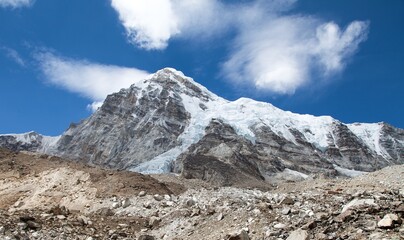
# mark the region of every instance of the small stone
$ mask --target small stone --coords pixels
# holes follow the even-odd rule
[[[243,230],[238,234],[235,234],[227,237],[229,238],[226,239],[231,240],[248,240],[250,239],[248,235],[248,233]]]
[[[0,234],[3,234],[4,236],[5,232],[5,227],[4,226],[0,226]]]
[[[33,232],[31,236],[34,238],[39,238],[40,236],[41,235],[37,232]]]
[[[26,229],[27,227],[27,223],[23,222],[19,222],[18,224],[17,222],[17,226],[21,229]]]
[[[274,228],[279,229],[283,229],[287,226],[286,225],[282,223],[277,223],[279,224],[275,224],[274,227]]]
[[[294,204],[294,200],[291,198],[287,196],[281,200],[280,204],[290,205]]]
[[[147,202],[143,204],[143,207],[147,209],[150,209],[151,207],[151,203],[149,202]]]
[[[140,191],[138,194],[139,197],[143,197],[146,196],[146,192],[144,191]]]
[[[328,218],[328,214],[324,212],[320,212],[315,214],[315,218],[320,221],[326,220]]]
[[[20,201],[18,201],[14,203],[16,204],[12,205],[16,208],[22,207],[24,204],[24,202]]]
[[[161,219],[157,217],[153,216],[151,217],[150,217],[149,221],[149,225],[154,227],[158,226],[158,225],[161,221]]]
[[[22,222],[33,221],[35,220],[35,218],[31,216],[20,216],[20,218],[19,218]]]
[[[164,194],[164,199],[167,201],[171,201],[171,199],[172,199],[170,195],[166,194],[165,196]]]
[[[195,205],[196,204],[195,200],[191,199],[189,199],[186,201],[186,205],[189,207],[191,207]]]
[[[52,213],[54,215],[67,215],[69,214],[69,210],[64,206],[55,206],[57,207],[53,207],[50,211],[50,213]]]
[[[308,232],[305,230],[298,229],[300,230],[296,230],[292,232],[291,232],[289,236],[286,240],[308,240],[309,238]]]
[[[39,223],[32,221],[27,221],[27,227],[31,229],[36,230],[42,227],[41,226]]]
[[[174,206],[174,202],[172,201],[165,201],[167,202],[163,202],[162,206],[165,207],[170,207]]]
[[[291,212],[291,208],[287,207],[283,208],[281,212],[283,215],[287,215]]]
[[[223,214],[221,213],[219,213],[218,217],[217,215],[217,220],[220,221],[223,219]]]
[[[114,212],[109,208],[100,208],[102,209],[98,210],[98,212],[100,215],[109,216],[113,216],[114,214]]]
[[[155,240],[155,237],[148,235],[142,235],[137,239],[140,240]]]
[[[40,215],[42,219],[43,218],[47,218],[53,215],[48,213],[44,213]]]
[[[353,209],[358,207],[361,206],[366,205],[373,206],[377,206],[374,201],[374,199],[355,199],[353,200],[344,206],[341,212],[342,213],[343,213],[349,209]]]
[[[157,194],[156,194],[152,197],[157,201],[162,201],[164,199],[161,195]]]
[[[112,204],[112,208],[114,209],[118,209],[117,208],[121,207],[121,203],[119,202],[115,202]]]
[[[129,198],[126,198],[126,199],[122,201],[122,207],[125,208],[129,207],[131,204],[131,202]]]
[[[85,216],[81,215],[77,217],[77,220],[83,225],[89,225],[90,219]]]
[[[335,219],[336,222],[344,222],[348,221],[353,218],[353,212],[350,210],[346,210],[348,211],[345,211],[338,215]]]
[[[399,223],[401,222],[397,215],[393,214],[386,214],[383,219],[379,221],[377,225],[378,225],[379,228],[390,229],[388,228],[392,228],[396,227],[394,225],[395,223]]]
[[[200,215],[200,209],[199,208],[195,208],[192,210],[191,217],[198,216]]]
[[[322,233],[318,233],[317,232],[316,237],[315,239],[322,240],[328,239],[328,236],[326,234]]]
[[[396,213],[400,213],[404,214],[404,203],[400,203],[402,204],[399,204],[395,210]]]
[[[373,231],[375,230],[377,226],[377,222],[375,221],[368,220],[364,220],[364,221],[361,222],[361,221],[358,222],[361,227],[362,228],[364,229],[362,230],[369,231]]]
[[[256,216],[257,216],[261,214],[261,213],[260,209],[256,208],[251,212]]]
[[[66,216],[62,215],[58,215],[56,216],[59,220],[63,220],[66,219]]]
[[[312,229],[316,227],[317,225],[316,221],[312,220],[310,221],[301,228],[306,229]]]

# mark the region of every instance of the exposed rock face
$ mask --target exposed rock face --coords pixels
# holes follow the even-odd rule
[[[60,137],[50,137],[41,135],[35,132],[29,132],[24,134],[12,134],[0,135],[0,145],[1,147],[9,149],[13,151],[23,151],[42,152],[46,152],[56,144]]]
[[[189,114],[185,109],[179,94],[182,90],[179,82],[160,75],[154,78],[143,88],[133,86],[128,89],[124,89],[117,93],[108,96],[102,107],[89,118],[77,125],[71,126],[63,135],[57,145],[57,154],[69,158],[78,159],[91,163],[116,168],[125,169],[148,161],[180,144],[178,137],[184,130],[185,126],[189,123]],[[191,89],[187,89],[188,93],[197,95],[198,93]]]
[[[88,118],[77,124],[72,125],[57,141],[46,141],[46,148],[40,134],[28,133],[34,136],[32,141],[20,141],[21,137],[10,135],[0,136],[0,145],[14,150],[26,150],[43,152],[92,164],[147,173],[177,172],[188,178],[197,178],[228,185],[247,180],[261,181],[265,179],[303,179],[314,173],[332,176],[340,174],[351,176],[359,174],[363,171],[373,171],[389,165],[404,163],[404,130],[398,129],[384,123],[368,124],[344,124],[330,117],[325,116],[319,117],[295,114],[278,109],[270,104],[243,98],[231,102],[217,96],[181,73],[172,69],[163,69],[144,81],[136,82],[129,88],[108,96],[101,108]]]
[[[181,172],[185,178],[196,178],[223,185],[229,185],[236,182],[246,181],[246,179],[263,179],[257,164],[259,160],[258,155],[252,143],[238,135],[232,127],[219,120],[212,120],[206,129],[204,137],[197,143],[192,145],[186,152],[179,157],[177,161],[176,171]]]

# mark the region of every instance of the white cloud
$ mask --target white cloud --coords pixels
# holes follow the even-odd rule
[[[345,60],[348,58],[358,50],[358,45],[367,39],[367,35],[369,23],[368,22],[354,21],[342,32],[338,25],[332,22],[326,23],[318,27],[317,26],[316,35],[317,39],[316,46],[316,54],[319,58],[319,62],[325,67],[326,73],[342,70],[345,64]]]
[[[169,40],[174,37],[189,38],[193,38],[197,37],[198,39],[210,37],[216,35],[234,23],[233,19],[234,15],[232,13],[234,9],[230,8],[224,9],[228,6],[223,5],[219,0],[150,0],[146,1],[142,0],[111,0],[111,6],[119,13],[119,18],[126,31],[129,41],[139,47],[147,50],[160,49],[165,49],[168,45]]]
[[[79,93],[95,102],[88,107],[94,110],[98,108],[104,100],[108,94],[118,91],[123,88],[127,88],[135,82],[145,78],[150,74],[144,71],[133,68],[129,68],[110,65],[104,65],[82,60],[76,60],[59,57],[49,52],[45,52],[36,54],[36,59],[39,61],[40,67],[45,76],[47,81],[55,85],[63,88],[75,93]]]
[[[222,71],[224,77],[235,83],[254,85],[256,89],[282,94],[292,94],[299,88],[311,82],[314,72],[319,73],[325,79],[338,72],[342,71],[348,60],[358,49],[359,44],[367,39],[368,22],[355,21],[349,24],[346,29],[341,29],[335,22],[326,22],[313,16],[288,14],[289,10],[293,8],[297,0],[259,0],[234,3],[228,3],[218,0],[147,0],[111,0],[112,7],[118,12],[121,21],[127,32],[130,42],[146,50],[167,48],[171,38],[180,38],[194,41],[201,38],[222,37],[230,30],[236,35],[233,40],[226,39],[231,47],[227,61],[223,64]]]
[[[223,74],[226,78],[239,84],[253,84],[256,89],[281,94],[293,94],[297,89],[310,83],[314,73],[323,73],[321,77],[325,79],[332,74],[343,70],[347,60],[357,51],[359,43],[367,39],[368,23],[357,21],[350,23],[345,30],[341,30],[339,26],[333,22],[325,23],[313,17],[308,16],[279,16],[275,15],[267,17],[266,21],[255,22],[254,18],[250,23],[257,27],[251,28],[241,28],[228,59],[223,65]]]
[[[0,0],[0,7],[13,7],[11,8],[26,7],[31,6],[33,4],[34,0]]]
[[[113,8],[119,13],[119,17],[126,30],[129,40],[143,48],[148,49],[164,49],[167,45],[168,40],[174,35],[179,33],[177,16],[173,13],[172,5],[170,0],[112,0],[111,3]]]
[[[11,48],[5,47],[0,47],[5,53],[7,57],[19,65],[23,67],[27,66],[26,65],[25,62],[21,57],[19,53],[15,50]]]

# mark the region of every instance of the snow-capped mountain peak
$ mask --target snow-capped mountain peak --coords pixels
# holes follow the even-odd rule
[[[247,179],[270,179],[277,175],[294,173],[293,176],[306,176],[313,173],[331,175],[347,173],[349,169],[360,171],[371,171],[385,166],[404,162],[404,131],[382,123],[376,124],[344,124],[328,116],[317,116],[297,114],[279,109],[271,104],[246,98],[230,101],[221,98],[181,72],[171,68],[164,68],[142,81],[136,82],[130,87],[108,96],[104,103],[93,115],[79,123],[72,125],[56,142],[49,141],[53,147],[40,148],[45,152],[68,158],[104,166],[148,173],[177,172],[189,177],[220,181],[226,184],[238,180],[234,177],[240,174]],[[0,145],[7,145],[6,136],[0,136]]]

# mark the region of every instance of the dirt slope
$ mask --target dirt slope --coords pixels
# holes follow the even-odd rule
[[[135,173],[100,169],[62,160],[58,158],[26,153],[16,153],[0,149],[0,239],[198,239],[283,239],[294,240],[319,239],[404,239],[404,227],[402,223],[404,216],[404,166],[389,167],[379,171],[351,179],[313,179],[300,182],[287,182],[266,188],[252,189],[229,187],[216,187],[197,180],[183,179],[174,175],[159,175],[147,176]]]

